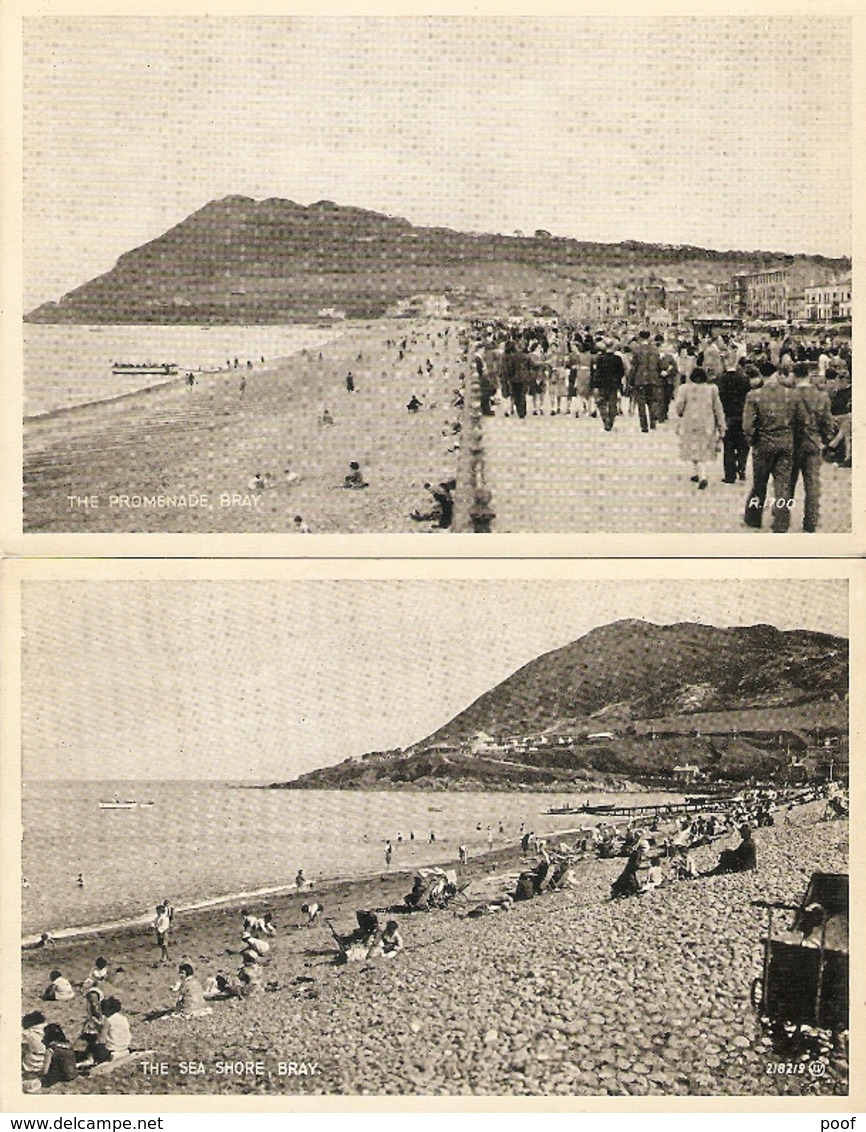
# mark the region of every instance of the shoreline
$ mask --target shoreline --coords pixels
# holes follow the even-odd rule
[[[256,369],[199,371],[196,385],[187,388],[183,376],[124,394],[24,419],[24,529],[26,533],[294,533],[293,516],[301,514],[313,533],[400,533],[431,529],[432,525],[412,521],[411,512],[431,505],[424,484],[454,477],[458,458],[452,426],[460,414],[451,401],[461,375],[459,324],[443,321],[385,321],[338,327],[326,340]],[[206,498],[207,505],[188,509],[149,507],[130,512],[123,500],[163,496]],[[369,484],[367,492],[340,491],[351,460],[359,461]],[[414,415],[405,408],[413,393],[421,397],[423,409]],[[264,490],[252,486],[258,474],[271,476]],[[354,390],[347,389],[347,372],[354,373]],[[323,426],[325,408],[332,418]],[[406,338],[405,352],[396,345]]]
[[[183,389],[187,387],[185,373],[191,372],[196,375],[196,385],[202,388],[208,388],[207,379],[231,377],[248,371],[224,366],[204,369],[184,366],[184,372],[171,376],[166,380],[162,380],[126,391],[24,415],[21,421],[25,430],[58,418],[74,416],[88,410],[98,410],[100,406],[112,407],[118,403],[143,399],[168,390]],[[257,377],[270,373],[277,374],[299,356],[309,350],[326,347],[340,340],[344,335],[340,331],[314,346],[301,346],[287,354],[276,356],[263,365],[259,364],[253,371]]]
[[[179,375],[174,375],[169,380],[163,381],[118,394],[76,403],[72,405],[62,406],[27,415],[22,418],[25,430],[30,424],[52,420],[57,418],[70,416],[103,405],[110,405],[118,402],[153,394],[170,387],[185,383],[185,378]]]
[[[361,886],[386,878],[410,878],[419,868],[428,869],[453,867],[456,862],[455,853],[450,851],[443,859],[417,866],[395,868],[386,872],[375,870],[352,874],[321,877],[302,891],[292,882],[201,898],[174,906],[175,916],[189,916],[215,909],[225,909],[250,901],[301,895],[305,896],[324,897],[329,891],[342,886]],[[55,929],[49,933],[53,942],[81,940],[115,932],[124,933],[153,923],[153,913]],[[471,860],[475,863],[511,856],[519,850],[519,840],[502,844],[490,851],[480,852]],[[21,936],[21,951],[43,951],[39,946],[41,935],[33,934]],[[577,835],[579,828],[538,834],[548,840]],[[452,849],[448,842],[443,840],[442,847]]]

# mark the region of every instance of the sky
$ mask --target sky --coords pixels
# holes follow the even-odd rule
[[[154,238],[209,201],[231,194],[289,199],[307,205],[321,198],[468,231],[550,230],[554,235],[605,241],[632,239],[742,250],[851,254],[851,32],[848,18],[812,15],[786,17],[368,17],[227,17],[37,16],[25,18],[23,95],[25,308],[59,295],[112,267],[120,254]]]
[[[540,654],[572,642],[595,627],[623,618],[640,618],[661,624],[688,620],[717,625],[769,623],[783,629],[806,628],[848,637],[846,581],[842,580],[740,580],[566,581],[540,578],[535,580],[317,581],[63,581],[23,583],[22,682],[23,779],[203,779],[285,781],[306,770],[374,750],[407,746],[431,734],[484,693]]]

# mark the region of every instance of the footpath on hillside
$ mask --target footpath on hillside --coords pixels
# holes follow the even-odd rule
[[[690,480],[692,465],[679,459],[675,420],[670,420],[644,435],[625,401],[626,412],[618,417],[612,432],[606,433],[599,418],[572,415],[483,418],[487,481],[492,493],[493,533],[742,533],[758,537],[741,523],[746,498],[751,486],[751,460],[745,482],[724,484],[721,454],[711,468],[708,489],[700,492]],[[820,531],[827,534],[851,531],[851,470],[825,463],[821,473],[822,493]],[[802,532],[803,494],[800,483],[791,513],[790,532]],[[770,532],[770,514],[765,515],[764,531]]]

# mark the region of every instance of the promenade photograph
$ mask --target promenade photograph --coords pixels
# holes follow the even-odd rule
[[[23,533],[308,534],[741,534],[746,547],[791,545],[757,535],[852,533],[852,20],[820,13],[807,16],[527,16],[498,19],[493,37],[486,16],[359,17],[27,15],[23,20]]]
[[[70,1096],[719,1097],[831,1098],[848,1096],[849,581],[839,569],[797,577],[751,567],[747,577],[671,575],[647,566],[641,579],[587,573],[416,578],[195,577],[177,570],[146,578],[79,568],[19,570],[21,647],[21,1092],[59,1102]],[[3,790],[16,789],[7,758]]]

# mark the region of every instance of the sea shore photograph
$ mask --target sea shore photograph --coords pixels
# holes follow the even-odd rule
[[[522,16],[500,21],[492,43],[484,17],[192,17],[29,16],[23,20],[23,534],[741,534],[745,545],[787,551],[790,540],[757,540],[758,533],[853,534],[852,161],[851,18],[819,13],[808,16]],[[519,56],[525,77],[513,83],[510,60]]]
[[[795,578],[481,578],[267,580],[64,578],[21,582],[21,822],[22,1092],[35,1095],[843,1097],[848,1095],[849,583],[844,576]]]

